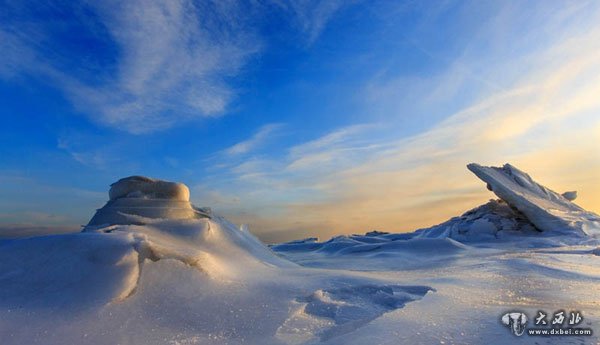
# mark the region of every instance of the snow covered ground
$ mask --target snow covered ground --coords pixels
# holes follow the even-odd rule
[[[238,227],[207,209],[196,208],[189,203],[189,191],[183,185],[139,177],[125,178],[112,185],[109,203],[97,212],[82,233],[67,234],[0,241],[0,344],[522,344],[597,344],[600,340],[600,252],[598,216],[580,208],[569,199],[538,184],[515,167],[489,168],[473,165],[469,167],[500,197],[437,226],[405,234],[374,232],[363,235],[340,236],[324,242],[308,239],[266,247],[244,227]],[[583,319],[577,327],[593,329],[593,336],[516,336],[500,319],[508,312],[524,312],[528,318],[527,327],[533,327],[537,311],[549,312],[548,323],[558,310],[581,312]]]

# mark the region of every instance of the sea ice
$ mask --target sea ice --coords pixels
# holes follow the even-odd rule
[[[136,176],[123,179],[112,185],[107,204],[98,211],[81,233],[8,240],[0,240],[0,332],[2,344],[101,344],[254,344],[278,345],[313,344],[431,344],[450,343],[473,344],[538,343],[540,339],[514,336],[501,324],[501,316],[515,309],[531,316],[539,310],[576,307],[584,313],[586,327],[600,324],[597,292],[600,281],[598,242],[589,236],[597,233],[597,216],[572,204],[573,194],[561,196],[539,185],[515,168],[487,168],[472,166],[501,200],[493,200],[439,225],[409,233],[396,234],[377,231],[361,235],[338,236],[324,242],[311,238],[266,247],[244,226],[236,226],[207,208],[198,208],[189,203],[189,191],[185,185]],[[599,338],[595,336],[569,338],[578,343],[597,343]],[[559,343],[563,338],[547,338],[547,343]]]

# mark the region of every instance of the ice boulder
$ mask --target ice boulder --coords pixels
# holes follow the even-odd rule
[[[507,163],[502,167],[487,167],[472,163],[467,168],[487,184],[488,188],[511,207],[519,211],[538,229],[544,232],[556,234],[566,234],[574,236],[600,236],[600,216],[592,212],[587,211],[572,202],[576,196],[576,192],[568,192],[562,195],[551,190],[537,183],[526,173]]]
[[[113,183],[109,191],[109,201],[100,209],[96,213],[87,226],[95,226],[125,224],[147,224],[150,219],[192,219],[210,216],[209,211],[195,208],[189,201],[190,193],[188,187],[181,183],[165,181],[142,176],[130,176]]]

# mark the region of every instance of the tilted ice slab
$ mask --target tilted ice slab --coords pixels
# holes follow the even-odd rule
[[[519,211],[533,224],[541,231],[576,236],[600,236],[600,216],[585,210],[569,200],[577,195],[573,192],[569,192],[564,195],[559,194],[537,183],[526,173],[507,163],[502,167],[485,167],[471,162],[468,167],[474,174],[487,183],[489,188],[500,198]]]

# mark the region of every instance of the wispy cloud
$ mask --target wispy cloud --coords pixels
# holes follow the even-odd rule
[[[337,12],[344,6],[347,6],[356,1],[326,0],[292,0],[288,1],[276,1],[276,3],[286,10],[292,13],[298,26],[306,36],[306,40],[308,44],[314,43],[324,29],[327,23],[333,16]]]
[[[107,71],[115,71],[111,74],[102,73],[101,77],[93,75],[98,71],[77,71],[67,70],[62,67],[71,57],[58,53],[48,55],[48,50],[56,51],[57,38],[44,35],[45,27],[54,24],[38,18],[38,24],[13,23],[11,31],[4,31],[2,69],[5,76],[19,68],[49,77],[66,91],[67,95],[79,109],[101,123],[134,133],[143,133],[165,128],[176,122],[195,117],[217,116],[223,113],[235,92],[225,79],[238,73],[249,57],[260,51],[260,42],[248,28],[240,26],[243,10],[234,3],[201,5],[187,0],[177,0],[168,2],[154,1],[110,1],[90,3],[88,10],[94,11],[100,19],[102,28],[106,29],[108,36],[95,38],[107,45],[111,39],[118,53],[113,63],[99,67]],[[90,35],[106,34],[89,24],[83,28],[92,31]],[[39,37],[35,40],[23,39],[32,33]],[[74,18],[88,24],[91,18]],[[27,58],[19,64],[21,57]]]
[[[58,136],[56,144],[56,148],[62,153],[66,154],[72,159],[80,164],[93,170],[110,171],[115,174],[125,171],[125,173],[137,170],[140,160],[130,153],[138,149],[133,144],[126,145],[122,137],[118,136],[109,140],[99,134],[92,131],[74,130],[63,130]]]
[[[281,124],[268,124],[263,126],[250,138],[246,140],[240,142],[226,149],[225,152],[229,155],[235,155],[246,154],[264,144],[271,136],[275,134],[277,130],[281,129],[283,125]]]
[[[101,153],[98,149],[90,151],[79,151],[73,147],[73,145],[68,139],[64,137],[59,137],[57,144],[57,148],[66,152],[76,161],[86,166],[93,167],[97,169],[105,169],[107,166],[107,156]]]

